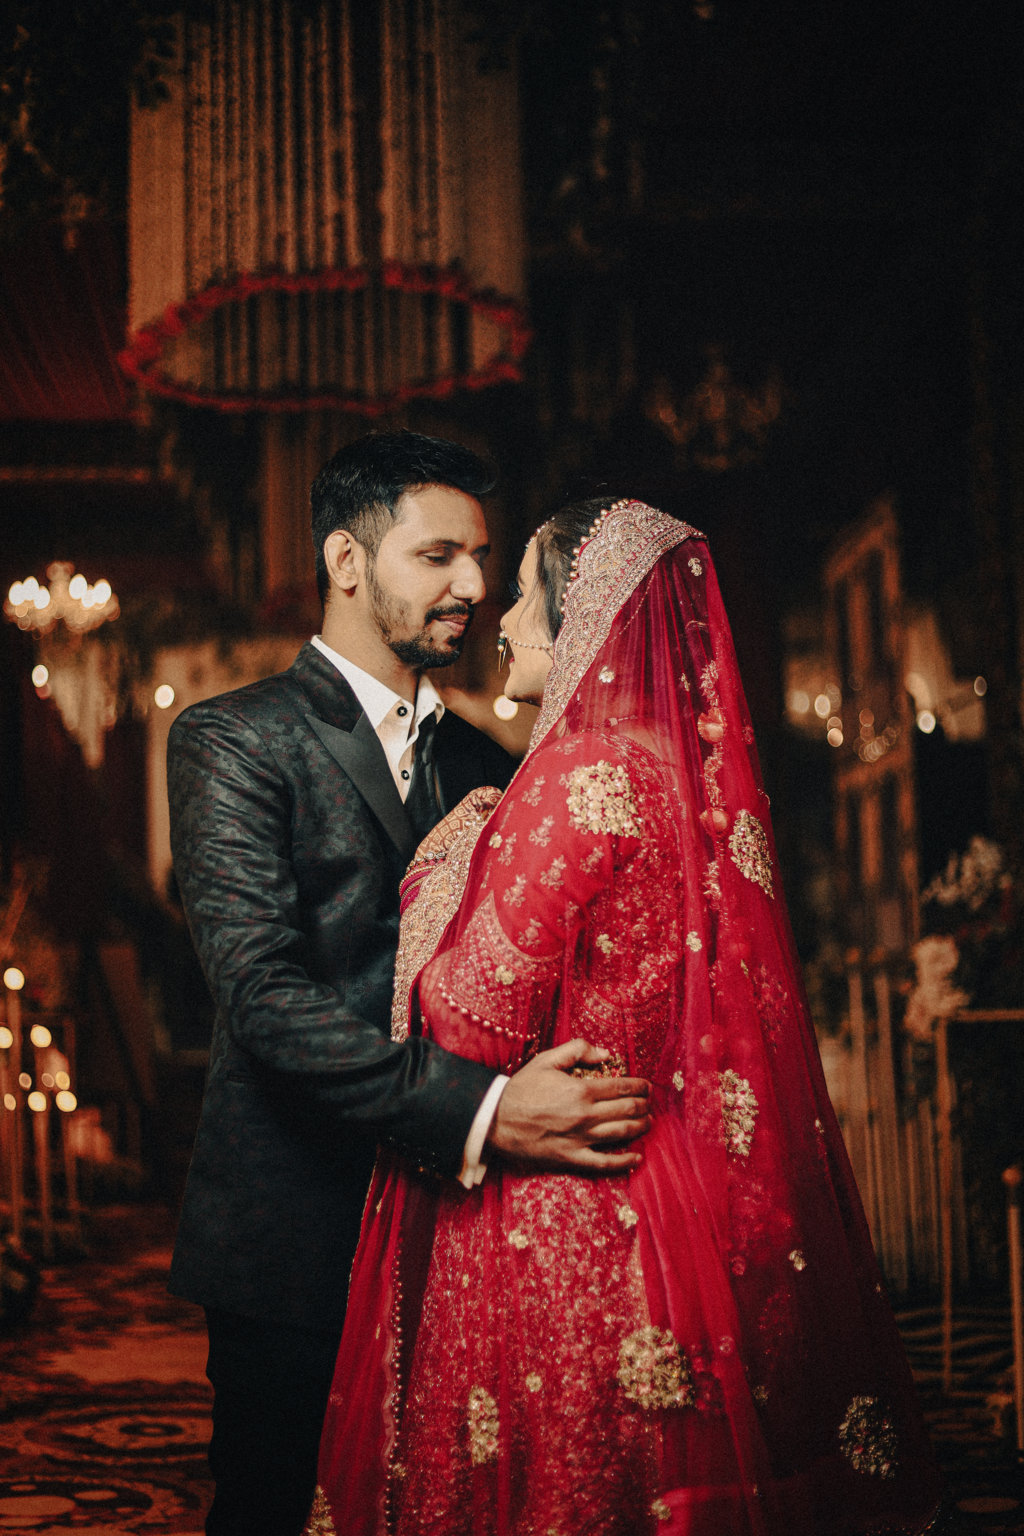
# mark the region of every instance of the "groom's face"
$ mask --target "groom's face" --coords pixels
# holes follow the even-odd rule
[[[403,494],[396,507],[396,517],[378,547],[376,557],[366,564],[366,591],[370,615],[386,645],[407,665],[417,670],[449,665],[459,658],[474,609],[486,593],[482,567],[488,551],[487,533],[480,504],[474,497],[448,487],[429,485]]]

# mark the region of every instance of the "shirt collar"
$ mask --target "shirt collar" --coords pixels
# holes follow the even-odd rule
[[[375,732],[389,715],[406,701],[386,685],[327,645],[320,635],[314,635],[311,642],[336,668],[349,684]],[[418,682],[414,711],[413,727],[417,730],[425,717],[432,712],[439,722],[446,708],[430,678],[421,675]]]

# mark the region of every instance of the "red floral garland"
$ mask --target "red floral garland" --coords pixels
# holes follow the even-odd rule
[[[489,290],[473,290],[464,274],[456,268],[440,269],[388,261],[379,270],[384,287],[414,294],[432,294],[463,305],[493,322],[504,334],[504,347],[482,367],[461,375],[449,374],[427,383],[403,385],[384,398],[366,399],[333,391],[312,395],[215,394],[180,384],[158,368],[166,342],[206,319],[221,307],[271,290],[291,294],[339,291],[355,292],[368,286],[372,273],[364,266],[323,269],[314,273],[294,274],[279,272],[243,273],[227,283],[213,282],[192,298],[168,306],[161,318],[132,333],[117,359],[124,373],[151,392],[186,403],[230,413],[257,411],[280,413],[330,409],[373,417],[384,415],[413,399],[444,399],[461,389],[478,390],[503,382],[520,382],[523,376],[520,363],[532,336],[523,309],[513,300]]]

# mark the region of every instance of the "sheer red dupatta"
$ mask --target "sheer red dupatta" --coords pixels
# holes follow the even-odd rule
[[[784,909],[752,732],[712,565],[699,534],[634,502],[611,512],[581,554],[531,750],[496,812],[425,879],[403,924],[398,1013],[448,1047],[511,1072],[536,1049],[583,1034],[653,1081],[655,1121],[641,1170],[627,1179],[526,1178],[492,1167],[481,1189],[465,1193],[383,1158],[370,1194],[321,1457],[320,1531],[522,1535],[545,1533],[827,1534],[923,1531],[937,1506],[937,1484],[841,1139],[828,1101]]]

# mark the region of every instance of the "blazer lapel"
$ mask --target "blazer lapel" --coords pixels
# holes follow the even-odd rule
[[[366,801],[404,858],[408,860],[416,850],[417,838],[393,779],[385,754],[365,714],[360,713],[355,726],[348,731],[309,714],[306,717],[311,727]]]
[[[306,713],[306,720],[333,758],[352,781],[404,858],[410,859],[417,844],[416,835],[394,782],[383,748],[348,683],[329,660],[316,647],[306,643],[291,668],[313,708]]]

